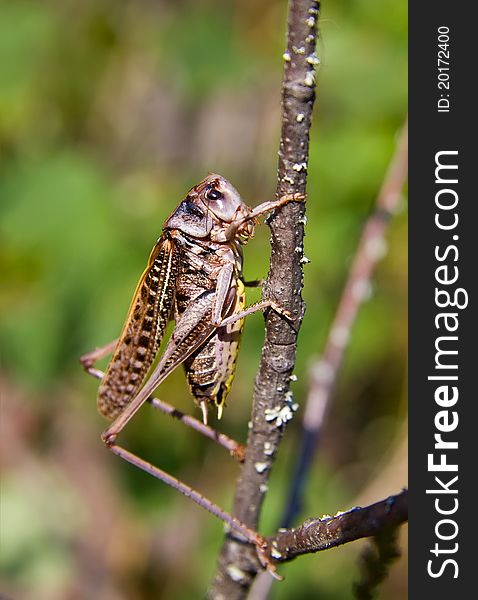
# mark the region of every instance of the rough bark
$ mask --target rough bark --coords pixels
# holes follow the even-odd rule
[[[293,202],[278,210],[269,220],[272,248],[269,273],[264,288],[264,298],[274,300],[293,314],[293,320],[289,322],[272,311],[267,314],[265,340],[255,384],[251,425],[248,437],[245,458],[236,489],[233,514],[251,528],[258,528],[261,507],[268,488],[268,481],[276,453],[287,423],[296,407],[289,389],[296,356],[297,337],[305,308],[301,294],[303,282],[303,245],[305,214],[305,202]],[[314,0],[291,0],[289,7],[287,50],[284,54],[284,75],[282,89],[282,127],[279,154],[277,198],[290,194],[305,194],[309,151],[309,133],[315,94],[315,70],[318,60],[315,53],[319,12],[319,3]],[[247,544],[235,535],[229,534],[220,553],[218,571],[209,592],[209,598],[225,598],[232,600],[244,597],[261,567],[255,547]]]
[[[295,529],[281,530],[274,536],[267,538],[268,544],[266,554],[270,554],[273,559],[279,562],[287,561],[303,554],[313,553],[331,548],[366,537],[374,536],[385,529],[396,527],[408,520],[408,491],[404,490],[398,494],[364,508],[356,507],[344,513],[339,513],[333,517],[327,516],[320,519],[309,519]]]

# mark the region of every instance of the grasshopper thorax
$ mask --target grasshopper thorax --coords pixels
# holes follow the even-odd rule
[[[210,173],[205,179],[191,189],[186,197],[164,223],[163,229],[177,229],[188,235],[202,239],[209,239],[214,242],[223,242],[238,241],[245,244],[254,232],[255,219],[250,215],[251,210],[243,201],[238,191],[226,179],[219,175]]]

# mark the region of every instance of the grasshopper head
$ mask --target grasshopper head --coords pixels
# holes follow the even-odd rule
[[[207,177],[189,191],[187,196],[164,224],[164,228],[177,229],[189,235],[200,238],[209,238],[215,242],[227,242],[236,238],[243,242],[253,235],[255,220],[248,218],[251,209],[243,202],[239,193],[226,179],[219,175],[210,173]]]

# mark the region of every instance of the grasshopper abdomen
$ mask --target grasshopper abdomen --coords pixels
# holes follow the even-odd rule
[[[220,418],[235,375],[236,365],[244,323],[244,319],[240,319],[232,324],[219,327],[213,337],[185,361],[184,366],[190,390],[197,404],[201,407],[203,414],[203,419],[206,420],[208,406],[216,406],[219,418]],[[245,305],[245,294],[243,282],[239,279],[236,283],[235,292],[235,302],[231,313],[237,313],[243,310]]]

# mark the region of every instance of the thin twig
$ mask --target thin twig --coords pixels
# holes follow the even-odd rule
[[[251,528],[256,529],[273,461],[287,421],[291,418],[296,407],[289,392],[290,379],[295,363],[297,334],[305,310],[301,295],[305,207],[304,203],[291,203],[275,213],[269,220],[272,236],[272,250],[269,274],[264,287],[264,299],[272,299],[292,313],[294,320],[293,324],[271,311],[266,318],[266,331],[261,360],[255,384],[251,429],[248,436],[245,459],[236,490],[233,514]],[[291,0],[289,7],[287,52],[283,55],[285,63],[282,90],[282,127],[279,155],[277,197],[294,194],[305,194],[308,160],[310,123],[315,96],[315,67],[318,62],[315,52],[316,47],[319,4],[316,0]],[[245,596],[260,567],[256,549],[229,535],[220,553],[218,571],[209,592],[209,598],[226,598],[234,600]]]
[[[300,555],[318,552],[366,537],[373,536],[387,528],[395,527],[407,521],[408,517],[408,491],[404,490],[398,494],[364,508],[356,507],[344,513],[339,513],[333,517],[323,517],[319,519],[309,519],[297,528],[279,531],[276,535],[266,538],[268,542],[266,554],[278,562],[290,561]]]

